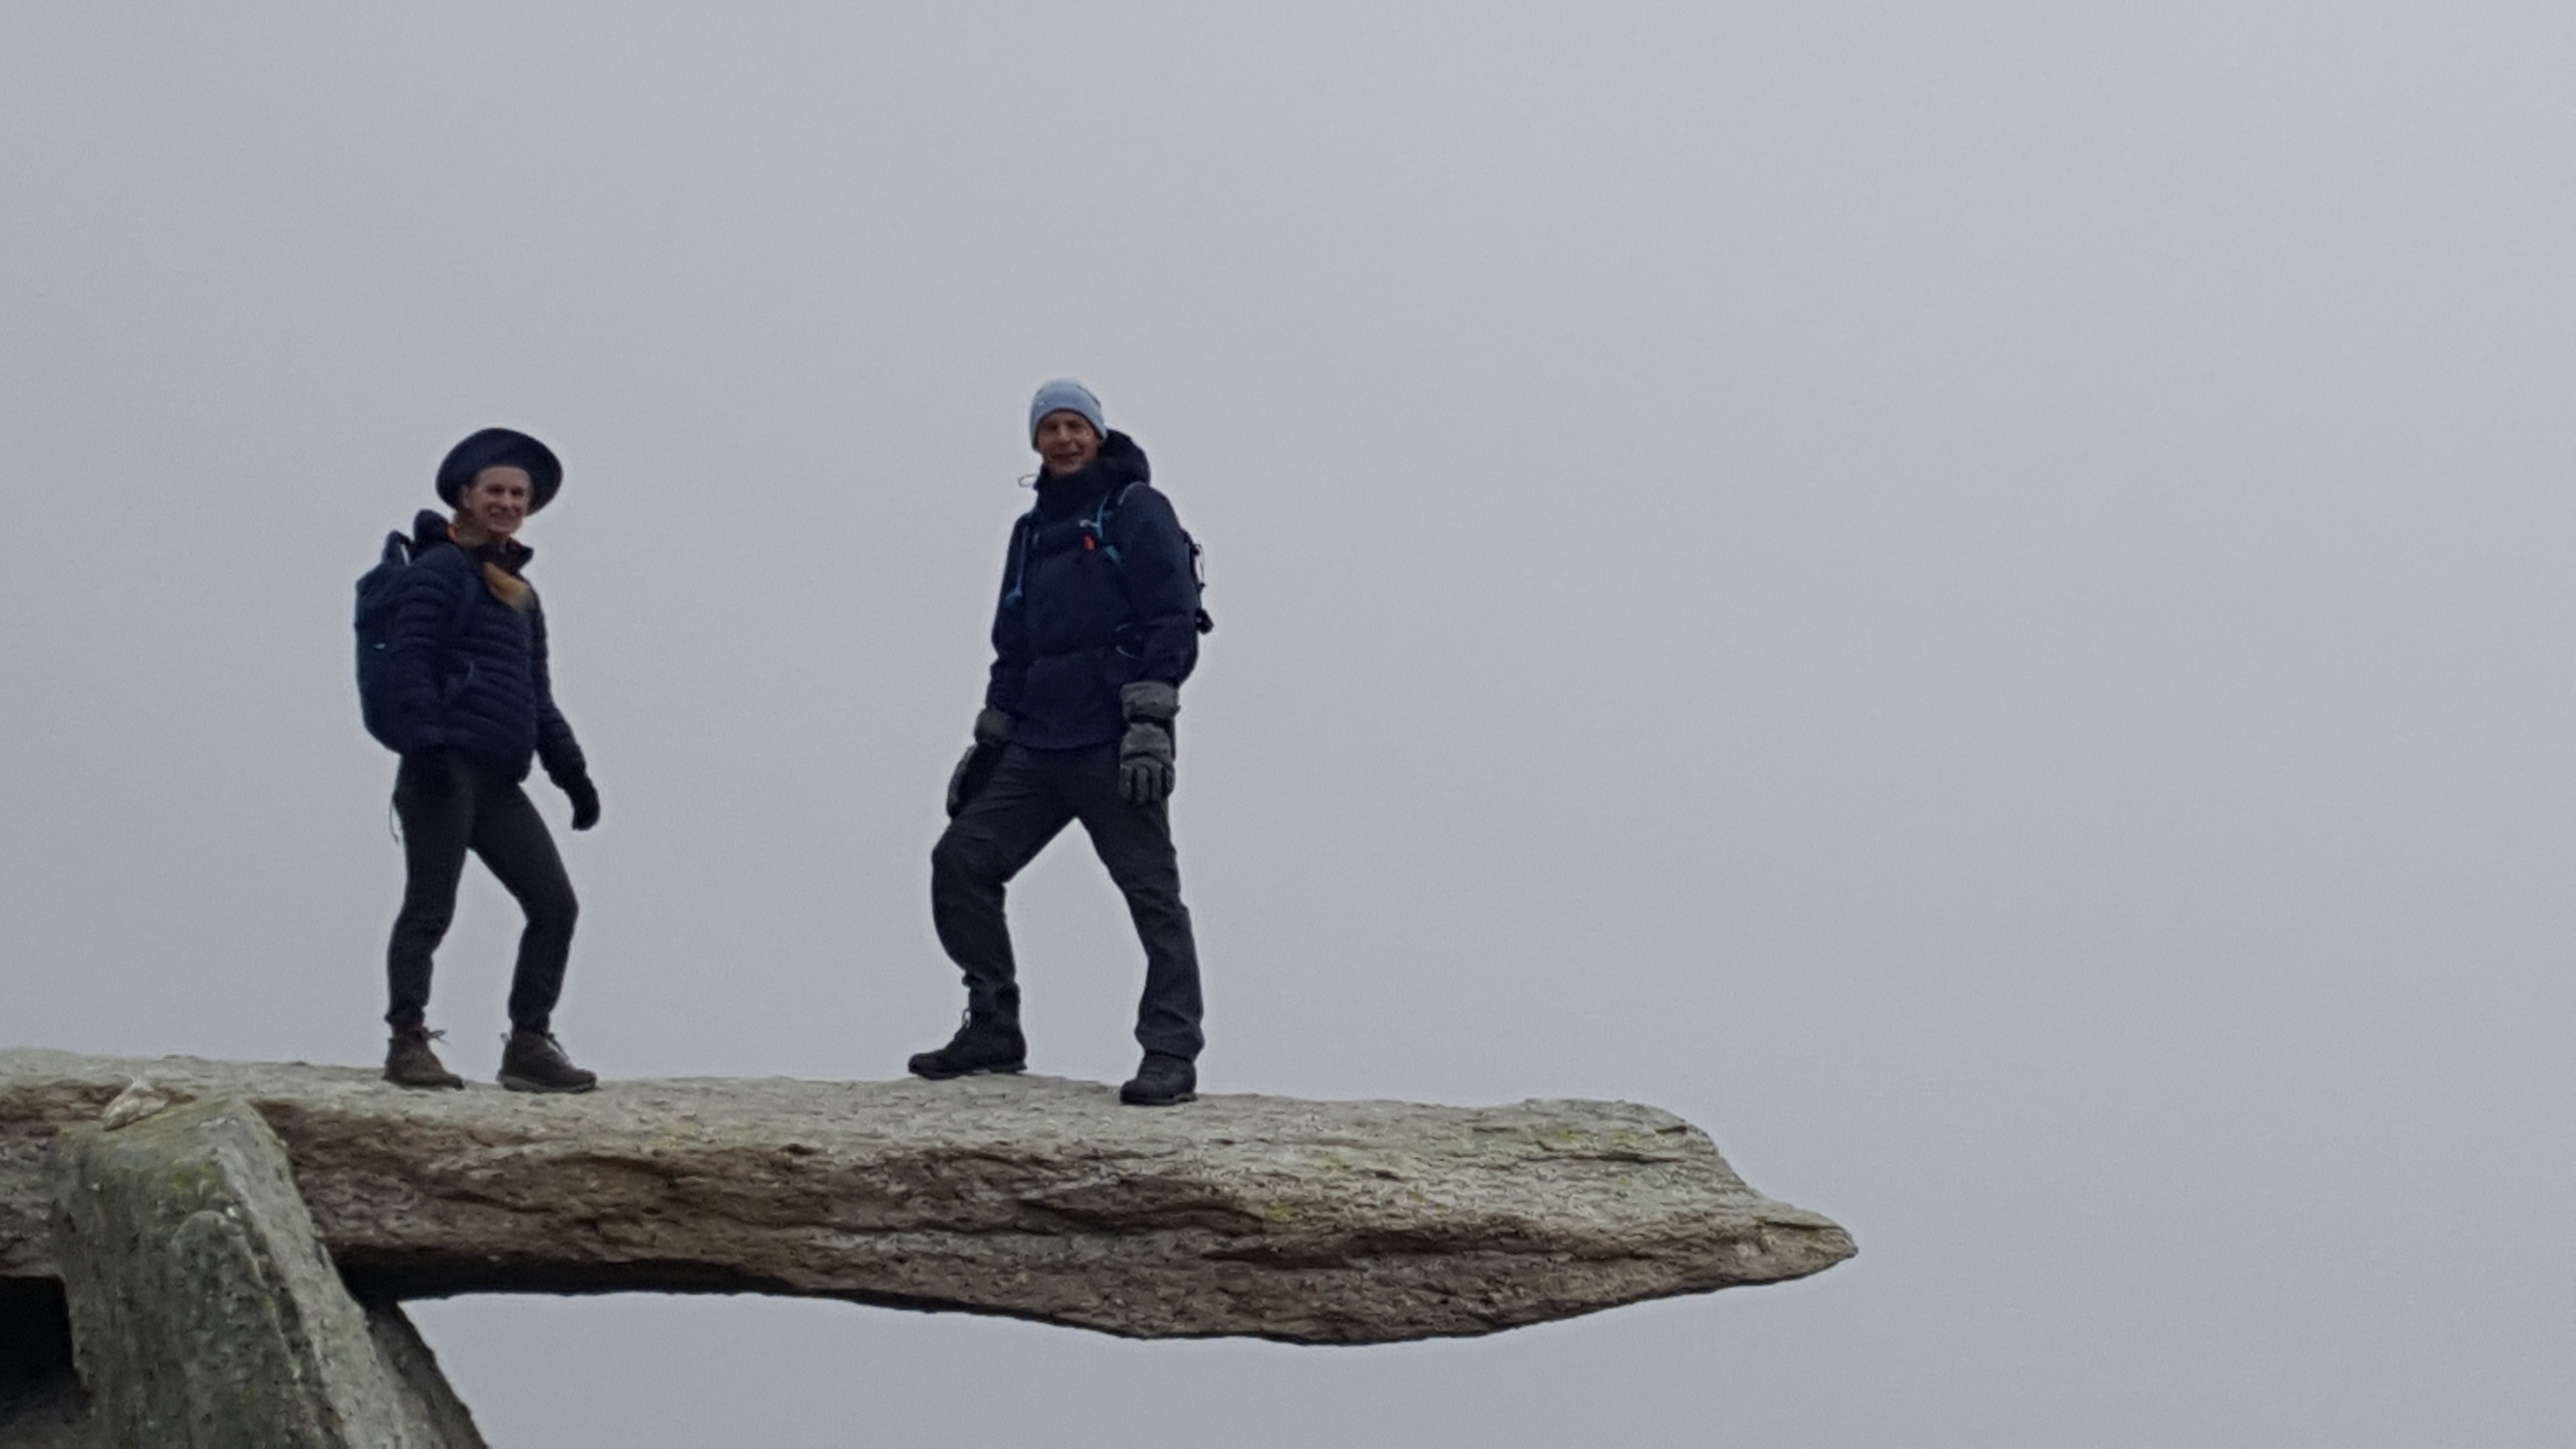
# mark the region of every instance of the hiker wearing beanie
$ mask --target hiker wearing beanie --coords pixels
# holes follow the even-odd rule
[[[1126,434],[1108,429],[1099,400],[1079,383],[1063,379],[1040,387],[1029,408],[1029,433],[1042,462],[1035,505],[1011,532],[992,636],[995,658],[972,746],[952,777],[948,802],[951,823],[933,851],[932,904],[938,939],[964,975],[968,999],[963,1025],[946,1047],[912,1056],[908,1069],[931,1080],[1025,1068],[1013,953],[1003,910],[1007,883],[1068,824],[1079,819],[1127,904],[1145,950],[1146,974],[1135,1034],[1145,1056],[1120,1098],[1133,1105],[1170,1105],[1194,1098],[1203,1011],[1195,946],[1168,821],[1179,688],[1193,670],[1203,619],[1192,546],[1165,496],[1150,486],[1146,455]]]
[[[532,1092],[587,1091],[597,1078],[569,1061],[550,1031],[577,916],[577,900],[554,840],[522,785],[536,759],[573,803],[572,828],[588,831],[600,818],[600,800],[573,732],[551,696],[545,612],[524,573],[533,551],[516,537],[525,520],[552,500],[562,481],[561,463],[540,441],[506,429],[486,429],[457,444],[437,471],[437,492],[453,513],[420,512],[405,550],[390,538],[385,563],[360,584],[361,692],[371,731],[401,755],[394,793],[407,869],[406,889],[388,948],[390,1042],[384,1077],[405,1087],[462,1087],[433,1051],[426,1021],[434,952],[450,925],[466,856],[477,855],[521,906],[526,918],[507,1007],[512,1024],[498,1074],[503,1087]],[[370,585],[390,601],[381,638],[369,643]],[[373,646],[382,665],[371,677],[366,656]]]

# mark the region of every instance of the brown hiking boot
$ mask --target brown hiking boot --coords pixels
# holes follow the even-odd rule
[[[545,1093],[574,1093],[591,1091],[597,1084],[596,1074],[573,1065],[551,1033],[518,1028],[508,1033],[498,1079],[502,1086],[513,1091]]]
[[[435,1089],[462,1089],[463,1079],[446,1068],[431,1046],[432,1039],[444,1035],[414,1025],[395,1027],[391,1033],[383,1076],[387,1081],[406,1088]]]

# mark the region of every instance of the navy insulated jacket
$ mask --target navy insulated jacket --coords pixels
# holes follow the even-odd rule
[[[404,755],[441,748],[458,750],[496,777],[514,784],[527,778],[533,754],[559,784],[587,777],[586,762],[568,723],[551,699],[545,617],[532,591],[524,611],[495,596],[483,577],[483,559],[449,540],[447,521],[435,512],[424,511],[415,519],[414,562],[405,571],[395,607],[385,668]],[[474,601],[456,626],[460,595],[470,591]],[[514,568],[532,555],[521,545],[511,549]]]
[[[1129,681],[1156,680],[1179,686],[1197,663],[1199,591],[1187,543],[1169,499],[1150,486],[1146,455],[1125,433],[1112,430],[1093,465],[1071,476],[1040,475],[1037,505],[1013,528],[992,635],[995,654],[986,703],[1013,717],[1012,743],[1035,749],[1074,749],[1114,742],[1124,732],[1117,691]],[[1105,512],[1103,526],[1095,532],[1092,520]]]

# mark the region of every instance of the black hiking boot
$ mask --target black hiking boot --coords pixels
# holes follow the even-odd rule
[[[1121,1103],[1140,1106],[1168,1106],[1195,1100],[1195,1067],[1190,1060],[1163,1052],[1147,1051],[1135,1077],[1123,1084],[1119,1093]]]
[[[949,1043],[940,1049],[911,1055],[906,1066],[911,1074],[930,1080],[946,1080],[972,1074],[1015,1074],[1026,1070],[1024,1034],[1015,1026],[1001,1027],[976,1022],[968,1017]]]
[[[463,1079],[446,1068],[431,1046],[432,1039],[443,1035],[418,1025],[394,1027],[391,1033],[383,1075],[385,1080],[401,1087],[423,1089],[462,1089]]]
[[[576,1093],[591,1091],[597,1084],[596,1074],[573,1065],[551,1033],[519,1028],[508,1034],[498,1078],[501,1086],[514,1091],[540,1093]]]

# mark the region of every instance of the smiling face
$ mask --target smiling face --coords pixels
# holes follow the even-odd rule
[[[1065,409],[1051,412],[1040,420],[1032,443],[1049,474],[1062,475],[1079,471],[1097,458],[1103,439],[1080,413]]]
[[[467,530],[492,540],[511,539],[527,518],[532,493],[530,474],[517,466],[496,466],[481,469],[465,491],[458,510],[460,523],[467,525]]]

